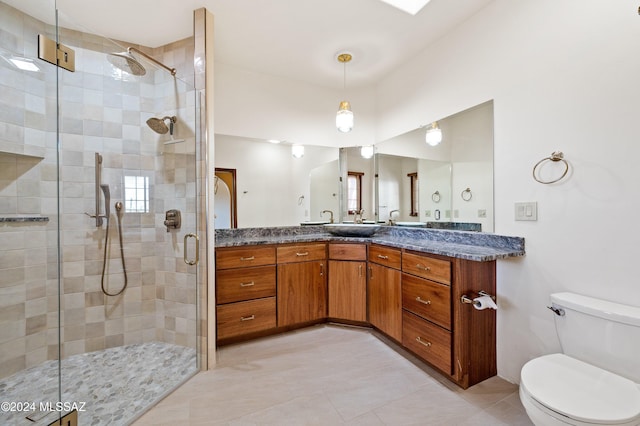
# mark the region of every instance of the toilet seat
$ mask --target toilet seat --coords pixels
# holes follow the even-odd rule
[[[547,409],[548,413],[563,421],[573,421],[577,424],[624,425],[640,425],[640,387],[630,380],[563,354],[551,354],[529,361],[523,368],[521,374],[521,387],[524,394],[529,396],[536,403]]]

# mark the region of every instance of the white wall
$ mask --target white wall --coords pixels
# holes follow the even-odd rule
[[[227,64],[215,62],[216,77],[215,86],[216,105],[215,118],[216,133],[250,138],[283,140],[298,144],[341,147],[345,146],[370,145],[374,142],[375,93],[371,90],[347,90],[346,97],[351,103],[354,114],[354,129],[347,134],[337,131],[335,124],[335,116],[340,102],[345,96],[342,90],[338,91],[306,83],[248,71]]]
[[[490,99],[494,99],[495,133],[495,233],[522,236],[526,238],[526,257],[498,262],[498,374],[517,383],[521,366],[532,357],[560,350],[551,314],[546,308],[550,292],[572,291],[624,303],[640,305],[635,265],[639,232],[633,218],[640,207],[637,186],[640,179],[640,128],[637,121],[640,108],[640,49],[640,19],[633,4],[623,0],[598,1],[562,0],[497,0],[386,79],[377,87],[378,135],[380,141],[414,128],[422,122],[438,119]],[[558,184],[543,185],[532,180],[532,165],[555,150],[562,150],[571,165],[571,175]],[[514,222],[514,202],[538,201],[538,222]]]

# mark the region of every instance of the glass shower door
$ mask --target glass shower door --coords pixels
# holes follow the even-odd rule
[[[58,418],[57,403],[60,399],[59,326],[60,321],[58,267],[57,142],[57,69],[38,59],[38,34],[56,39],[55,4],[53,0],[1,0],[0,5],[0,251],[0,379],[0,424],[49,424]]]

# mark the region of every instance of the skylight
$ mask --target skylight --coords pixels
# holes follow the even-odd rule
[[[394,7],[412,15],[416,15],[430,0],[380,0]]]

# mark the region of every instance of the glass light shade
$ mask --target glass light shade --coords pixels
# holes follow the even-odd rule
[[[362,146],[361,149],[360,153],[363,158],[368,159],[372,158],[374,151],[374,147],[371,145],[367,146]]]
[[[304,146],[300,145],[292,145],[292,156],[295,158],[302,158],[304,155]]]
[[[441,143],[442,139],[442,131],[437,125],[434,121],[431,126],[431,127],[427,129],[425,139],[427,144],[431,146],[436,146]]]
[[[339,131],[344,133],[348,132],[352,130],[354,125],[354,117],[352,112],[350,108],[350,103],[347,101],[342,101],[339,106],[339,109],[336,116],[336,126]]]

